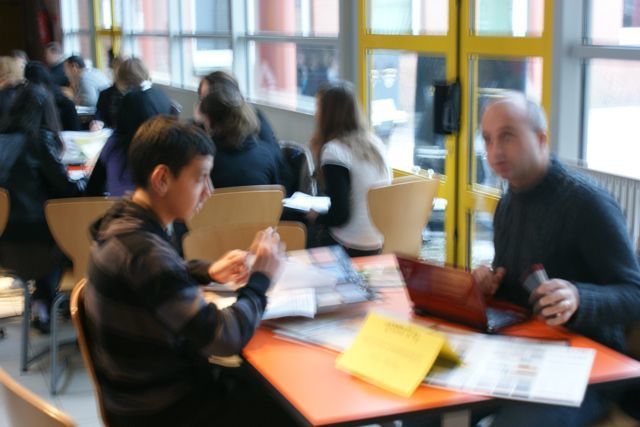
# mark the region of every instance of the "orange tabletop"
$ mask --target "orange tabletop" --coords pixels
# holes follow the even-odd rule
[[[298,413],[311,425],[325,425],[384,419],[414,412],[444,410],[448,412],[468,408],[480,402],[488,402],[491,398],[424,386],[419,387],[410,398],[403,398],[369,384],[335,368],[336,353],[318,346],[288,341],[275,337],[268,329],[259,329],[244,351],[245,358]],[[549,339],[567,339],[572,346],[596,349],[596,355],[590,378],[591,384],[620,381],[640,377],[640,363],[593,341],[570,332],[563,328],[552,328],[534,319],[526,323],[510,327],[504,332],[511,335]],[[383,291],[383,302],[371,302],[371,307],[403,313],[412,311],[404,289]],[[389,262],[387,258],[380,257],[382,261]]]

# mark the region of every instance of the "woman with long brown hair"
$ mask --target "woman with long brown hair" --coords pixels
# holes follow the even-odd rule
[[[214,187],[225,187],[257,185],[281,184],[275,159],[263,142],[258,138],[259,124],[258,118],[251,107],[245,100],[236,84],[231,80],[220,80],[215,86],[211,86],[201,101],[198,108],[206,129],[215,143],[217,150],[211,177]]]
[[[373,185],[390,183],[390,172],[385,159],[382,144],[378,138],[369,131],[355,95],[353,85],[348,82],[333,82],[322,86],[316,95],[316,130],[311,142],[311,147],[318,164],[318,180],[321,187],[331,200],[331,206],[328,212],[322,215],[312,211],[306,216],[310,222],[316,224],[312,233],[316,239],[310,243],[315,246],[340,243],[352,257],[378,253],[382,246],[383,238],[370,221],[367,204],[367,192]]]

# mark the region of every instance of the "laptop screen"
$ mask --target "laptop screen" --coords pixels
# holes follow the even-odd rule
[[[405,281],[410,298],[416,309],[445,319],[467,324],[480,329],[486,329],[487,321],[483,299],[475,285],[473,277],[469,272],[449,267],[443,267],[427,263],[414,259],[397,256],[399,267]]]

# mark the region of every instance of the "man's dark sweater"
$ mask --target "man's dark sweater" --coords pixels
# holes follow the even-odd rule
[[[570,281],[579,289],[580,307],[566,325],[573,330],[620,351],[625,351],[624,327],[640,319],[640,271],[620,207],[611,196],[582,177],[568,172],[555,158],[543,180],[532,188],[522,192],[508,191],[499,202],[494,218],[494,233],[495,255],[493,267],[506,267],[506,275],[496,295],[524,306],[528,306],[528,294],[522,286],[523,278],[534,264],[542,263],[549,277]]]
[[[269,284],[268,276],[253,272],[246,287],[239,291],[237,303],[220,311],[214,304],[205,302],[196,284],[208,282],[208,263],[197,261],[186,263],[177,254],[155,215],[129,200],[123,199],[115,204],[91,229],[95,242],[91,252],[85,300],[89,334],[92,341],[91,350],[106,409],[114,426],[125,420],[124,424],[182,425],[186,418],[195,420],[206,419],[217,406],[216,392],[220,389],[207,359],[209,355],[226,356],[239,353],[252,336],[260,320],[266,304],[265,293]]]

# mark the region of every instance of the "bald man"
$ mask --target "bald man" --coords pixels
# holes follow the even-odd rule
[[[483,265],[472,272],[485,295],[499,297],[532,309],[546,323],[553,326],[562,325],[622,352],[626,350],[625,329],[640,319],[640,271],[620,207],[609,194],[569,171],[550,154],[545,114],[541,107],[516,92],[489,102],[482,116],[481,127],[489,164],[496,174],[508,182],[509,188],[500,200],[494,216],[494,235],[495,255],[492,268]],[[589,390],[581,409],[544,405],[520,404],[505,408],[491,426],[572,426],[587,425],[607,412],[609,397]],[[523,282],[535,264],[542,264],[549,278],[533,290],[524,286]]]

